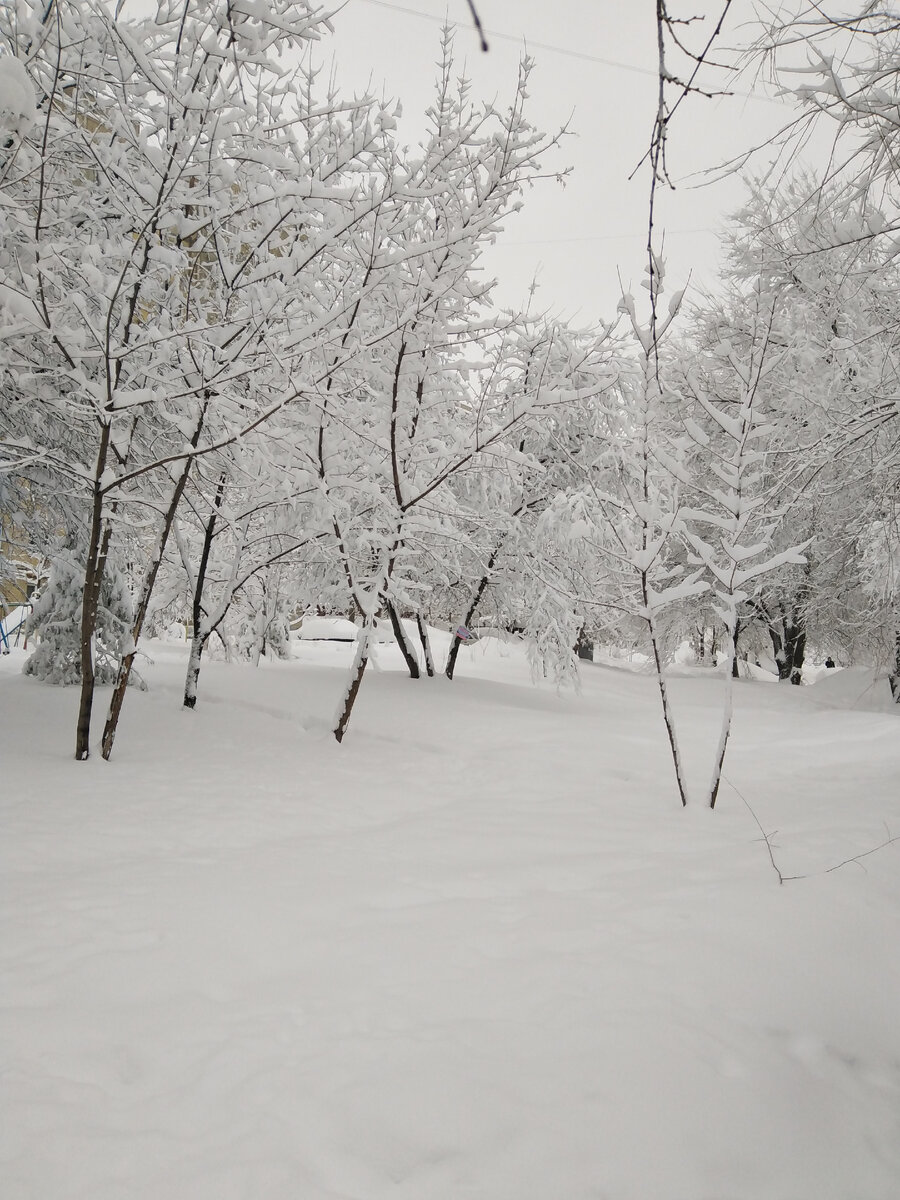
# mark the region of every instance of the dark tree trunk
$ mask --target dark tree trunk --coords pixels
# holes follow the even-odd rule
[[[81,688],[76,731],[76,761],[88,760],[90,750],[90,729],[95,681],[93,655],[93,644],[100,594],[111,535],[111,526],[103,527],[103,497],[100,481],[106,468],[110,442],[110,425],[106,424],[102,427],[96,466],[89,541],[85,565],[85,579],[82,600],[80,653],[81,659]]]
[[[342,742],[362,680],[367,665],[369,653],[369,645],[372,631],[371,626],[366,626],[362,632],[358,645],[354,663],[351,669],[351,677],[342,708],[333,733],[338,744]]]
[[[203,544],[196,574],[192,610],[193,636],[186,678],[183,705],[192,709],[196,706],[198,681],[202,655],[211,632],[202,630],[203,614],[203,596],[208,565],[219,511],[222,503],[226,481],[226,476],[223,471],[219,478],[214,500],[214,506],[206,525]]]
[[[578,658],[585,661],[593,662],[593,655],[594,647],[593,640],[586,637],[584,629],[579,632],[575,647],[575,652]]]
[[[91,543],[88,554],[82,603],[81,636],[81,687],[76,734],[76,760],[83,761],[89,757],[91,720],[95,683],[93,652],[93,639],[96,626],[99,601],[111,535],[111,527],[107,526],[97,547],[92,527]],[[99,506],[96,512],[98,526],[100,514]]]
[[[900,704],[900,628],[898,628],[895,635],[895,652],[894,671],[889,678],[893,699],[895,703]]]
[[[426,673],[429,678],[435,676],[435,669],[430,640],[426,624],[421,615],[417,613],[416,617],[417,627],[425,661]]]
[[[468,608],[460,624],[468,628],[472,621],[489,583],[490,577],[500,551],[500,546],[490,556],[484,573],[479,582],[471,600]],[[449,680],[453,679],[457,659],[461,642],[454,627],[452,634],[452,639],[444,674]]]
[[[698,663],[702,663],[705,659],[706,647],[706,632],[704,627],[698,627],[695,636],[695,652]]]
[[[255,635],[253,665],[258,668],[261,659],[266,655],[267,633],[269,627],[268,614],[268,584],[267,577],[261,575],[260,580],[262,595],[262,607],[255,613]]]
[[[452,635],[452,639],[447,661],[445,668],[445,675],[451,682],[454,676],[455,667],[461,641],[454,630]]]
[[[391,601],[386,601],[386,607],[394,635],[406,663],[411,679],[420,679],[420,666],[414,648],[409,639],[394,605]]]
[[[136,654],[136,647],[141,635],[159,568],[161,564],[175,512],[186,482],[191,460],[188,464],[175,490],[165,517],[157,545],[145,576],[132,630],[132,650],[121,658],[119,665],[102,738],[102,756],[107,761],[111,756],[118,724]]]
[[[806,632],[802,627],[792,626],[789,639],[791,650],[790,681],[792,685],[802,685],[802,670],[805,658]]]
[[[121,659],[119,666],[102,739],[102,756],[107,761],[111,755],[119,719],[144,622],[146,618],[155,582],[165,551],[172,525],[194,461],[193,457],[187,457],[184,461],[180,475],[175,485],[165,513],[154,553],[145,575],[132,629],[132,650]],[[206,405],[211,397],[207,396],[190,442],[192,448],[196,449],[203,429]]]
[[[192,641],[185,683],[183,706],[192,709],[196,706],[198,681],[202,657],[209,635],[199,635],[195,632]]]
[[[782,631],[778,635],[769,628],[775,646],[777,636],[776,660],[780,682],[788,681],[793,685],[800,685],[802,681],[802,670],[805,657],[806,635],[805,625],[801,613],[796,609],[789,615],[784,615],[782,622]]]
[[[773,656],[778,672],[778,676],[780,681],[788,677],[782,674],[783,665],[785,661],[784,644],[783,639],[780,632],[770,620],[767,625],[767,629],[772,643],[773,651]]]
[[[731,674],[733,679],[739,679],[739,669],[737,653],[739,635],[741,631],[741,622],[736,617],[733,638],[733,654],[731,668]]]

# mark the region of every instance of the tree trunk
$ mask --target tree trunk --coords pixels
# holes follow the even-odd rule
[[[165,551],[170,531],[194,461],[191,456],[184,460],[180,476],[175,485],[164,516],[155,551],[145,575],[133,625],[130,652],[123,656],[120,662],[102,739],[102,755],[105,761],[111,757],[117,727],[139,641],[157,576]],[[196,449],[202,432],[206,407],[205,402],[190,441],[191,446]]]
[[[234,650],[230,639],[224,631],[224,622],[216,627],[215,632],[221,642],[226,664],[231,665],[235,662],[236,658]]]
[[[731,676],[734,680],[739,678],[739,670],[737,652],[738,639],[741,631],[741,624],[739,619],[736,619],[733,637],[733,650],[731,664]]]
[[[802,685],[802,670],[805,658],[806,635],[805,630],[800,629],[792,637],[791,643],[792,647],[790,681],[792,685]]]
[[[421,615],[417,613],[416,618],[417,625],[420,641],[422,645],[425,662],[427,676],[430,678],[435,675],[435,669],[429,634],[425,623]]]
[[[214,507],[207,522],[204,532],[204,538],[194,586],[194,594],[192,602],[192,625],[193,631],[191,648],[186,676],[183,706],[194,709],[197,699],[197,686],[202,655],[211,630],[201,634],[203,618],[203,595],[207,571],[218,514],[221,507],[227,475],[223,472],[219,478],[214,500]]]
[[[806,632],[801,614],[795,609],[791,616],[786,616],[783,623],[784,635],[782,655],[779,661],[779,681],[789,680],[792,685],[800,685],[802,681],[802,670],[805,656]]]
[[[448,680],[453,680],[456,662],[461,644],[461,640],[456,634],[454,629],[453,633],[447,661],[445,668],[445,674]]]
[[[457,659],[461,643],[461,639],[456,634],[456,629],[461,625],[468,628],[472,621],[489,583],[490,576],[500,551],[500,546],[490,556],[484,573],[479,582],[462,621],[452,630],[452,639],[444,674],[449,680],[453,679]]]
[[[798,685],[802,684],[802,674],[807,636],[806,631],[806,604],[808,600],[808,589],[804,587],[797,593],[791,611],[786,611],[784,605],[778,605],[779,616],[775,618],[764,606],[757,604],[757,609],[765,618],[772,643],[779,681]]]
[[[579,634],[575,647],[575,652],[578,658],[585,661],[593,662],[594,645],[592,640],[588,639],[585,635],[585,631],[582,629]]]
[[[95,681],[93,651],[93,642],[102,583],[111,536],[111,526],[103,527],[103,497],[100,487],[100,481],[106,466],[109,451],[110,429],[108,423],[102,427],[96,467],[89,542],[85,565],[85,578],[82,600],[80,653],[81,661],[81,688],[76,731],[76,761],[88,760],[90,750],[90,730]]]
[[[396,641],[404,657],[411,679],[420,679],[420,667],[414,648],[409,639],[394,605],[391,601],[387,600],[385,604]]]
[[[695,656],[698,663],[702,663],[705,659],[706,643],[706,632],[704,627],[697,627],[694,638],[695,646]]]
[[[262,607],[255,615],[253,665],[258,668],[260,661],[265,652],[266,640],[266,634],[268,626],[267,605],[267,588],[266,581],[262,578],[261,583],[263,595]]]
[[[650,602],[649,582],[646,573],[641,573],[641,592],[652,647],[658,689],[660,697],[663,717],[670,748],[679,795],[683,807],[687,807],[688,800],[687,791],[668,693],[659,646],[655,623]]]
[[[95,559],[86,572],[82,603],[81,634],[81,686],[76,733],[76,760],[83,761],[88,759],[90,751],[90,730],[95,681],[93,658],[93,640],[97,617],[99,584],[102,580],[102,559]]]
[[[373,626],[367,623],[361,632],[358,642],[354,662],[351,667],[349,683],[342,703],[340,707],[335,727],[333,731],[336,741],[340,744],[344,737],[367,664],[369,655],[369,647]]]
[[[131,649],[120,660],[102,739],[102,756],[107,761],[112,752],[116,731],[140,637],[157,575],[161,564],[175,511],[186,481],[185,473],[181,486],[177,487],[164,521],[155,551],[146,572],[131,634]]]
[[[194,709],[197,699],[197,686],[202,656],[209,634],[197,634],[196,627],[192,640],[186,677],[183,703],[183,707]]]
[[[736,651],[736,639],[732,630],[727,631],[731,660],[731,669],[726,671],[726,691],[720,736],[715,758],[709,796],[709,808],[714,809],[717,801],[733,717],[733,680],[738,677],[736,669],[737,660]]]
[[[898,628],[895,634],[895,654],[894,671],[889,677],[892,695],[895,703],[900,704],[900,628]]]
[[[769,619],[767,627],[773,649],[773,656],[778,672],[779,682],[785,679],[789,676],[782,673],[784,664],[786,660],[784,646],[784,642],[780,632]]]

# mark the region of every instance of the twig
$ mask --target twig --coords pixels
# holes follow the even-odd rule
[[[749,802],[734,784],[723,775],[722,777],[729,785],[742,801],[749,811],[765,842],[772,867],[778,877],[779,885],[784,885],[785,879],[776,862],[770,838],[759,820],[757,815]],[[798,877],[786,877],[788,878],[800,878]]]
[[[862,859],[890,845],[900,841],[900,835],[893,835],[885,823],[887,837],[880,843],[854,856],[849,857],[822,870],[805,874],[784,876],[775,860],[770,834],[766,832],[754,810],[747,799],[733,783],[723,775],[722,777],[746,806],[764,839],[772,867],[778,877],[780,886],[789,881],[804,880],[831,873],[849,864],[858,862]]]
[[[830,873],[849,863],[857,862],[861,859],[891,844],[900,840],[900,835],[891,835],[889,828],[886,826],[888,836],[882,843],[863,852],[857,855],[844,860],[826,869],[822,874]]]
[[[480,38],[481,48],[482,52],[488,52],[489,48],[481,22],[474,4],[474,0],[467,0],[468,4],[476,30]]]

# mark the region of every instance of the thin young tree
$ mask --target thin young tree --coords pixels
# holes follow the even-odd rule
[[[779,352],[772,342],[776,308],[774,297],[757,294],[744,299],[753,314],[746,355],[727,341],[718,344],[711,368],[702,376],[697,368],[687,371],[685,383],[686,398],[703,422],[686,415],[685,426],[698,449],[693,466],[693,488],[705,499],[704,507],[684,508],[685,537],[709,574],[725,636],[725,695],[721,727],[707,798],[708,806],[715,809],[733,720],[733,692],[736,670],[738,615],[740,606],[752,596],[747,587],[790,563],[804,562],[801,546],[776,551],[772,540],[783,516],[771,487],[766,488],[766,444],[774,432],[765,403],[764,387],[767,375],[777,367]]]

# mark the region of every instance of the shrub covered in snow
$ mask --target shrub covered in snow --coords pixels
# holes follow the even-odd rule
[[[28,624],[29,635],[35,635],[40,641],[22,668],[24,673],[42,681],[57,685],[73,685],[81,682],[80,623],[84,569],[75,551],[67,548],[59,551],[54,558],[47,586],[37,601]],[[95,639],[95,682],[110,685],[115,679],[119,655],[130,634],[132,615],[132,601],[127,581],[113,559],[108,563],[101,591]],[[143,689],[147,685],[137,676],[134,682]]]

